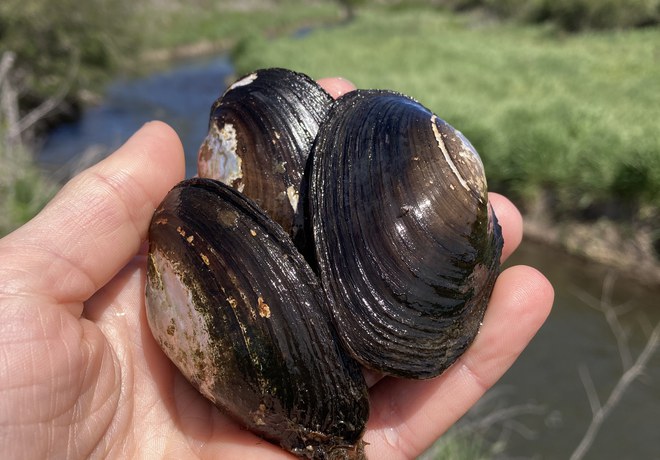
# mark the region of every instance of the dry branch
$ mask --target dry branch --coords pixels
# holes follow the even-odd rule
[[[617,382],[604,404],[601,404],[587,366],[579,367],[580,374],[592,411],[592,419],[583,437],[571,456],[570,460],[582,460],[593,443],[602,425],[613,409],[620,401],[623,395],[632,383],[645,372],[648,362],[660,345],[660,321],[652,329],[643,350],[634,361],[628,345],[627,335],[621,324],[617,310],[611,303],[611,295],[614,279],[613,274],[608,274],[604,281],[600,302],[596,308],[603,312],[612,332],[615,337],[624,372]],[[580,297],[587,300],[588,305],[595,307],[595,302],[587,295],[583,293]]]

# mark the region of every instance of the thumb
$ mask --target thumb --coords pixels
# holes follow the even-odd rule
[[[79,315],[83,302],[108,281],[134,256],[145,239],[151,217],[158,204],[173,185],[184,177],[183,149],[176,133],[164,123],[152,122],[145,125],[112,155],[72,179],[34,219],[0,241],[0,294],[41,296],[71,308],[73,313]]]

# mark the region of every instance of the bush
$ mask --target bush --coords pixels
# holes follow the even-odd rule
[[[55,2],[47,0],[3,0],[0,4],[0,52],[10,50],[16,53],[15,84],[19,91],[19,102],[22,110],[28,110],[65,88],[71,96],[67,98],[70,105],[75,105],[75,97],[81,88],[89,89],[98,87],[124,59],[136,51],[139,33],[134,2],[130,0],[62,0]]]
[[[0,128],[0,170],[3,174],[0,178],[0,237],[4,236],[30,219],[41,209],[56,192],[58,185],[43,174],[31,161],[27,151],[13,151],[11,155],[4,148],[4,132]]]
[[[552,22],[564,30],[575,32],[587,29],[598,29],[627,28],[654,25],[660,23],[660,0],[440,0],[440,4],[456,11],[477,7],[485,9],[503,18],[511,18],[531,22]]]
[[[565,30],[578,31],[585,29],[596,29],[627,28],[655,24],[660,21],[660,2],[655,0],[554,0],[545,0],[541,6],[544,15],[538,16],[553,20]]]

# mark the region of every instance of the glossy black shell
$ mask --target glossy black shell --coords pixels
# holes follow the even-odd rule
[[[488,202],[486,180],[479,155],[463,135],[415,101],[395,92],[372,90],[351,92],[334,102],[310,77],[283,69],[262,69],[240,79],[212,106],[209,133],[198,152],[199,175],[220,180],[190,179],[177,185],[158,208],[150,225],[147,290],[147,317],[155,339],[181,372],[201,393],[251,431],[302,457],[338,459],[364,458],[362,438],[369,412],[367,391],[358,363],[386,374],[410,378],[429,378],[439,375],[464,352],[476,336],[498,273],[503,240],[498,222]]]
[[[154,336],[164,351],[193,385],[220,408],[252,431],[300,456],[314,458],[362,458],[362,434],[369,414],[367,390],[359,367],[341,348],[331,328],[327,303],[316,277],[280,226],[271,221],[253,202],[222,183],[207,179],[193,179],[182,182],[170,191],[153,216],[149,232],[150,247],[148,256],[147,317]]]
[[[307,158],[319,127],[325,118],[332,103],[332,97],[308,76],[286,69],[272,68],[259,70],[243,77],[231,86],[212,106],[209,124],[209,132],[199,151],[198,158],[198,176],[219,180],[237,189],[253,200],[274,220],[295,238],[302,225],[302,212],[299,208],[301,184]]]
[[[462,134],[412,99],[389,91],[359,90],[349,93],[337,100],[319,133],[313,150],[309,213],[312,219],[316,255],[322,283],[334,309],[334,322],[345,346],[363,365],[382,372],[408,378],[426,378],[438,375],[461,355],[477,335],[497,274],[503,241],[499,225],[489,205],[484,171],[478,154]]]

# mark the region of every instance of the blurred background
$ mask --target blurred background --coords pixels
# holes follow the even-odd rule
[[[162,119],[177,129],[186,150],[188,176],[194,175],[196,152],[206,132],[210,105],[234,79],[255,69],[272,66],[291,68],[316,78],[341,75],[361,87],[393,89],[413,97],[463,132],[482,154],[491,190],[508,195],[525,215],[525,241],[508,264],[529,264],[545,272],[557,291],[552,316],[516,364],[488,394],[423,456],[429,459],[558,459],[660,459],[660,350],[660,136],[660,0],[364,0],[360,1],[178,0],[2,0],[0,10],[0,235],[6,234],[34,215],[69,177],[107,155],[149,119]]]

